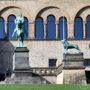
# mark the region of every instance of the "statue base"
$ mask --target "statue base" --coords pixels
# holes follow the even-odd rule
[[[85,71],[84,62],[83,53],[71,54],[68,53],[63,55],[64,56],[63,59],[64,57],[63,62],[63,67],[64,65],[63,70],[63,83],[66,84],[86,84],[86,80]]]
[[[32,76],[32,71],[30,71],[29,60],[29,49],[28,51],[27,47],[16,47],[15,51],[14,49],[13,63],[13,73],[10,79],[6,79],[8,80],[5,82],[10,83],[14,83],[12,84],[17,83],[30,83],[30,79]]]
[[[19,69],[29,69],[30,68],[29,63],[29,49],[28,51],[27,47],[16,47],[15,51],[14,52],[14,56],[13,61],[14,59],[13,63],[13,67],[14,65],[13,69],[16,69],[14,70]]]
[[[30,69],[29,62],[29,49],[28,51],[27,47],[16,47],[15,51],[14,52],[13,67],[14,65],[13,70],[13,72],[15,77],[19,77],[23,76],[24,77],[29,75],[30,77],[31,73],[29,70]]]
[[[29,50],[25,47],[16,47],[15,52],[14,50],[13,64],[14,68],[13,66],[13,73],[11,77],[10,78],[6,78],[5,83],[8,84],[19,84],[17,83],[22,84],[40,84],[46,82],[44,83],[48,83],[49,82],[45,80],[45,79],[38,75],[32,72],[34,71],[31,69],[30,70],[29,61]]]

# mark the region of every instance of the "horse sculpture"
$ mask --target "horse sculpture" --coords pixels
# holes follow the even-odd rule
[[[81,52],[79,47],[77,46],[79,45],[73,44],[68,43],[68,41],[64,39],[63,41],[62,39],[63,46],[64,44],[65,53],[69,52],[68,51],[68,49],[73,49],[74,48],[78,50],[78,52]]]
[[[24,35],[25,33],[27,37],[27,33],[25,29],[24,17],[23,17],[21,12],[19,12],[18,16],[15,20],[16,27],[12,35],[12,38],[16,33],[17,40],[18,38],[18,43],[17,47],[26,47],[23,42],[24,38]]]

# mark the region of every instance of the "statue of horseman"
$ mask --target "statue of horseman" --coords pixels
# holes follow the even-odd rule
[[[21,12],[19,12],[19,13],[15,20],[16,27],[12,35],[12,38],[16,33],[16,35],[18,42],[17,47],[26,47],[23,42],[25,33],[27,37],[27,31],[26,33],[25,26],[24,17],[23,17]]]

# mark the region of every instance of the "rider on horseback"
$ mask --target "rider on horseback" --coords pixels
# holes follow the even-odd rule
[[[12,35],[12,37],[13,37],[15,33],[18,40],[18,44],[17,47],[25,47],[24,43],[23,42],[24,38],[24,34],[28,35],[27,34],[27,33],[25,29],[24,17],[23,17],[21,12],[19,12],[18,16],[15,20],[16,27]]]

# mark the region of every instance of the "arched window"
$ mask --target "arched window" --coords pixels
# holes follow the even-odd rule
[[[8,18],[7,30],[8,34],[8,38],[13,38],[17,37],[14,35],[14,37],[12,37],[13,32],[15,28],[15,21],[14,23],[15,19],[15,16],[14,15],[10,15]]]
[[[56,31],[55,18],[53,15],[49,15],[47,18],[47,27],[46,34],[48,35],[46,35],[48,39],[52,39],[56,38]]]
[[[41,39],[39,38],[43,39],[44,37],[44,32],[43,19],[41,17],[37,17],[39,18],[36,18],[35,25],[35,38],[38,38]]]
[[[66,40],[67,36],[67,21],[65,17],[61,17],[59,20],[58,31],[58,37],[62,39],[63,37],[63,33],[64,31],[64,35],[66,36],[64,36]],[[64,28],[63,26],[64,23]],[[63,29],[64,29],[65,30],[63,30]]]
[[[28,20],[25,16],[24,19],[25,25],[25,29],[27,33],[28,34]],[[28,38],[28,36],[29,35],[25,36],[27,35],[24,35],[24,38]]]
[[[81,18],[80,17],[76,17],[74,23],[74,37],[78,39],[81,38],[83,38],[83,22]]]
[[[90,15],[88,15],[86,19],[86,38],[90,38]]]
[[[4,20],[1,16],[0,19],[0,37],[2,40],[5,36],[5,25]]]

